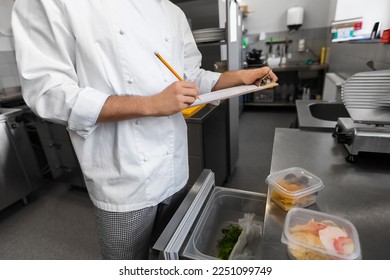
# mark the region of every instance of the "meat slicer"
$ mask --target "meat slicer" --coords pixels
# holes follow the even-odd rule
[[[380,71],[362,72],[354,75],[344,82],[342,86],[341,93],[342,100],[351,118],[339,118],[337,122],[333,136],[336,138],[337,143],[344,144],[350,154],[345,158],[349,162],[354,162],[359,152],[383,153],[390,154],[390,70],[384,70]]]

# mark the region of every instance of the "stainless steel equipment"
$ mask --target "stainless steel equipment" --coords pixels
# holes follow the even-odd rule
[[[350,77],[342,86],[342,100],[348,111],[352,119],[356,122],[370,124],[379,124],[390,125],[390,70],[383,70],[381,71],[375,71],[358,73]]]
[[[0,108],[0,192],[0,210],[23,198],[26,203],[26,196],[33,190],[29,174],[33,174],[34,170],[34,166],[33,162],[34,158],[33,152],[29,142],[28,137],[24,129],[21,114],[22,110],[16,109],[8,109]],[[27,166],[23,164],[28,162],[33,164]],[[34,176],[38,176],[35,172]]]
[[[17,142],[18,151],[23,159],[24,165],[34,189],[42,185],[44,178],[54,179],[58,179],[67,183],[69,188],[78,187],[85,187],[84,179],[70,139],[69,134],[65,126],[46,121],[40,118],[32,112],[25,103],[20,93],[18,98],[16,95],[14,98],[5,100],[0,99],[0,107],[14,109],[20,109],[18,119],[22,118],[24,130],[12,130],[14,135],[13,140]],[[15,135],[20,133],[25,134],[26,131],[29,139],[23,136]],[[12,92],[20,92],[21,88],[14,88]]]
[[[257,225],[262,225],[264,217],[266,199],[264,194],[220,187],[215,186],[215,179],[214,174],[209,170],[205,169],[201,174],[155,244],[154,249],[161,252],[160,256],[165,259],[218,259],[217,244],[218,240],[223,236],[222,229],[231,224],[238,224],[238,219],[243,218],[245,213],[255,213],[255,219],[254,220]],[[253,258],[260,259],[261,255],[261,238],[255,242],[253,249]]]
[[[344,82],[342,86],[342,100],[351,118],[339,118],[337,122],[334,135],[338,143],[345,144],[349,154],[346,160],[352,162],[354,161],[359,152],[386,153],[390,153],[390,70],[385,70],[381,71],[377,71],[357,73]]]

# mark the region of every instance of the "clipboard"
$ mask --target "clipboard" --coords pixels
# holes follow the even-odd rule
[[[192,107],[208,103],[212,103],[238,96],[263,90],[272,88],[278,86],[278,84],[276,83],[270,83],[262,86],[252,85],[242,85],[225,89],[220,90],[207,93],[200,95],[196,101],[188,107]]]

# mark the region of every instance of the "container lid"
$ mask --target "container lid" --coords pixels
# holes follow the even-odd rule
[[[297,248],[306,254],[308,250],[326,257],[328,256],[332,259],[341,259],[350,260],[361,259],[361,251],[359,239],[357,231],[354,225],[349,221],[343,218],[336,216],[312,210],[301,208],[294,208],[287,212],[281,242]]]
[[[278,189],[281,193],[288,197],[292,197],[294,198],[308,195],[319,191],[323,189],[324,187],[322,180],[318,177],[306,170],[298,167],[292,167],[271,174],[266,178],[266,182],[271,185]]]

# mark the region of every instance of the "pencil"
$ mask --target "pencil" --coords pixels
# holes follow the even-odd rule
[[[184,81],[182,77],[172,68],[158,52],[154,52],[154,53],[161,62],[176,76],[179,81]],[[200,99],[199,94],[196,98],[196,99]]]
[[[157,57],[171,72],[177,77],[179,81],[184,81],[182,77],[163,59],[165,58],[162,58],[160,54],[156,52],[154,53]]]

